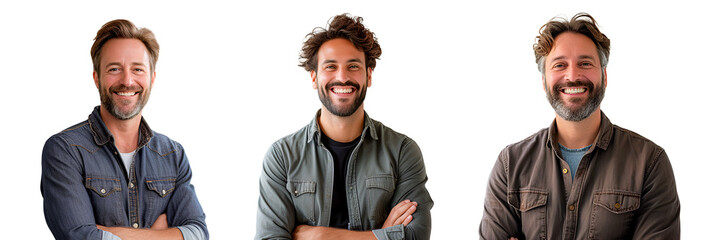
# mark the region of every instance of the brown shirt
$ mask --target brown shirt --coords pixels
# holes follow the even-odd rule
[[[670,162],[664,150],[649,140],[631,131],[613,125],[602,112],[600,131],[594,143],[580,161],[574,181],[568,164],[564,161],[558,148],[556,122],[554,121],[549,128],[544,129],[522,141],[508,146],[501,152],[489,178],[484,207],[484,213],[479,230],[481,239],[507,239],[512,236],[521,239],[680,239],[680,205]]]

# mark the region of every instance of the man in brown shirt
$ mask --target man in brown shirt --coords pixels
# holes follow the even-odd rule
[[[570,20],[554,18],[542,27],[534,47],[536,59],[548,99],[557,114],[550,127],[502,150],[490,175],[484,206],[484,212],[479,231],[482,239],[680,239],[680,206],[672,169],[667,155],[662,148],[640,135],[612,124],[599,107],[606,87],[606,69],[611,41],[598,29],[595,19],[585,13],[579,13]]]

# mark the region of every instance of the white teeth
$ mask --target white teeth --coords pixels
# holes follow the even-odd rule
[[[135,92],[117,92],[118,95],[123,96],[132,96],[136,94]]]
[[[334,87],[333,92],[338,93],[351,93],[353,90],[350,88],[341,89],[339,88],[335,88]]]
[[[586,89],[584,88],[567,88],[563,90],[564,93],[569,94],[573,94],[582,93],[586,91]]]

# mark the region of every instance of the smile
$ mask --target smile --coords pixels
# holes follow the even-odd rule
[[[118,95],[123,96],[133,96],[137,94],[139,92],[114,92]]]
[[[351,93],[355,91],[355,88],[351,87],[332,87],[331,90],[333,93],[340,94],[347,94]]]
[[[561,90],[563,93],[568,94],[576,94],[583,93],[587,91],[587,88],[579,87],[576,87],[572,88],[565,88]]]

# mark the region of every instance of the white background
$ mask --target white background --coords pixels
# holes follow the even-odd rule
[[[263,156],[272,142],[307,125],[320,105],[308,73],[295,65],[305,35],[315,27],[324,26],[333,15],[347,12],[364,17],[366,26],[376,33],[383,51],[364,105],[370,116],[417,141],[423,152],[429,180],[427,186],[434,200],[432,239],[477,239],[488,173],[502,148],[549,126],[555,114],[546,100],[531,48],[540,26],[556,15],[570,17],[581,10],[592,14],[611,41],[608,86],[602,108],[614,124],[633,130],[665,148],[672,162],[682,206],[682,236],[686,239],[716,235],[718,210],[713,204],[719,195],[715,185],[719,182],[719,86],[720,45],[718,7],[686,1],[682,3],[650,3],[593,1],[589,3],[536,1],[527,4],[514,1],[484,3],[448,1],[419,2],[379,1],[350,2],[320,1],[241,3],[206,1],[149,3],[128,1],[61,1],[0,3],[0,124],[0,182],[2,186],[0,230],[4,239],[52,239],[43,217],[40,189],[40,156],[46,138],[86,118],[100,99],[92,79],[92,65],[89,53],[95,32],[107,21],[124,17],[155,32],[161,47],[153,95],[143,113],[152,128],[184,144],[194,172],[193,183],[205,211],[211,236],[215,239],[250,239],[254,235],[259,178]]]

